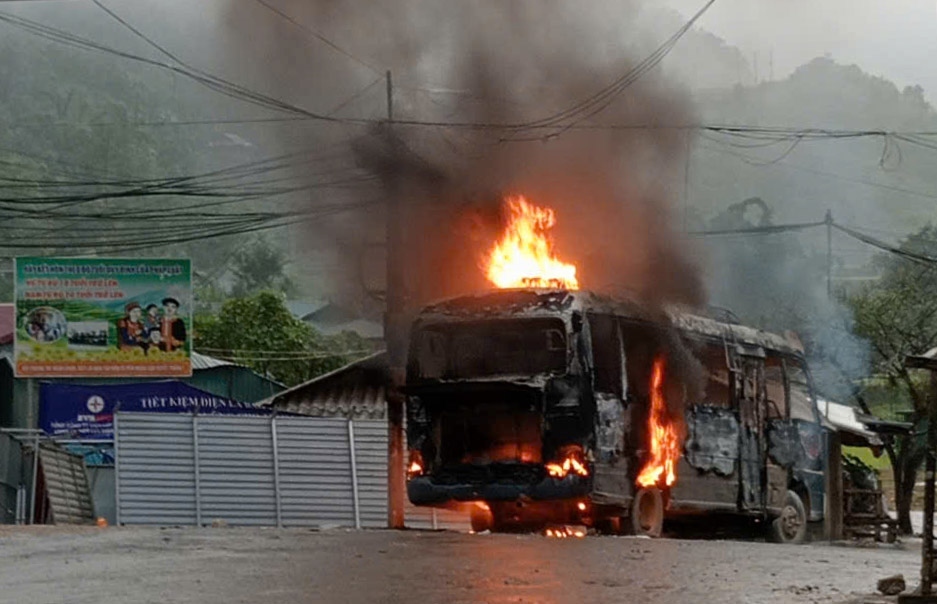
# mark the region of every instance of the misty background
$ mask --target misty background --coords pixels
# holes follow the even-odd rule
[[[79,0],[52,5],[42,2],[2,2],[0,20],[0,129],[2,255],[65,254],[192,256],[197,299],[206,310],[229,296],[271,286],[296,301],[331,300],[355,316],[379,322],[383,308],[385,203],[389,196],[406,196],[408,232],[417,234],[408,255],[410,303],[484,287],[476,257],[499,229],[501,194],[516,191],[558,209],[557,253],[582,265],[583,286],[614,290],[622,285],[656,301],[728,307],[744,322],[779,331],[796,329],[820,362],[816,371],[830,396],[847,397],[850,380],[867,372],[871,350],[855,330],[847,296],[881,279],[880,250],[835,232],[832,243],[832,297],[827,290],[827,232],[823,226],[782,232],[703,236],[693,233],[823,221],[828,209],[834,220],[895,245],[930,221],[937,187],[930,147],[884,137],[753,140],[684,126],[704,124],[835,130],[937,131],[933,104],[937,75],[927,67],[936,45],[937,7],[928,2],[768,2],[718,1],[657,65],[619,95],[589,123],[649,126],[654,128],[498,132],[486,127],[406,126],[408,120],[437,123],[520,123],[550,116],[601,90],[655,50],[704,4],[688,0],[595,2],[587,9],[566,2],[436,2],[401,0],[369,6],[323,1],[140,1],[98,4]],[[208,74],[266,96],[265,101],[167,69],[166,65]],[[393,76],[393,130],[378,123],[388,117],[385,70]],[[62,42],[61,31],[107,46],[108,52]],[[270,97],[336,122],[276,110]],[[6,259],[2,297],[12,296]],[[115,51],[162,63],[163,67],[117,55]],[[37,30],[31,22],[55,28],[59,33]]]

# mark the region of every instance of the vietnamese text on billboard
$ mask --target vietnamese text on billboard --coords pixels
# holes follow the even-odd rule
[[[191,375],[191,268],[189,259],[81,259],[17,258],[15,269],[16,326],[15,335],[15,363],[17,377],[178,377]]]

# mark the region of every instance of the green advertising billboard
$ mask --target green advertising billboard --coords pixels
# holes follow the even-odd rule
[[[16,323],[14,348],[17,377],[181,377],[191,375],[191,265],[188,259],[77,259],[28,257],[15,259],[15,289]]]

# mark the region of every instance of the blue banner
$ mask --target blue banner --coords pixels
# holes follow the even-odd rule
[[[47,434],[65,438],[104,440],[113,440],[113,416],[116,408],[123,412],[189,413],[196,411],[200,414],[256,415],[268,415],[268,410],[215,395],[178,381],[93,386],[57,383],[42,383],[40,387],[40,428]]]

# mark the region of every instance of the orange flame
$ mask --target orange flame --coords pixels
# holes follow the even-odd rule
[[[553,209],[540,207],[530,203],[521,195],[506,198],[506,205],[510,215],[509,222],[500,240],[490,250],[483,266],[487,277],[497,288],[562,288],[575,290],[579,288],[575,265],[560,261],[554,254],[552,237],[547,232],[557,223]]]
[[[409,463],[407,469],[407,474],[408,478],[413,478],[417,476],[422,475],[424,467],[423,466],[423,461],[422,454],[417,450],[411,450]]]
[[[584,530],[567,526],[556,528],[547,528],[544,533],[546,537],[555,538],[568,538],[573,537],[578,538],[582,538],[586,536],[586,532]]]
[[[664,358],[658,355],[653,364],[650,395],[651,403],[648,424],[650,443],[650,458],[638,476],[637,482],[641,487],[660,486],[672,486],[676,480],[675,467],[680,455],[681,448],[677,429],[668,416],[663,392]]]
[[[563,479],[572,472],[581,476],[588,476],[588,469],[582,462],[573,455],[568,455],[562,463],[549,463],[544,466],[551,477]]]

